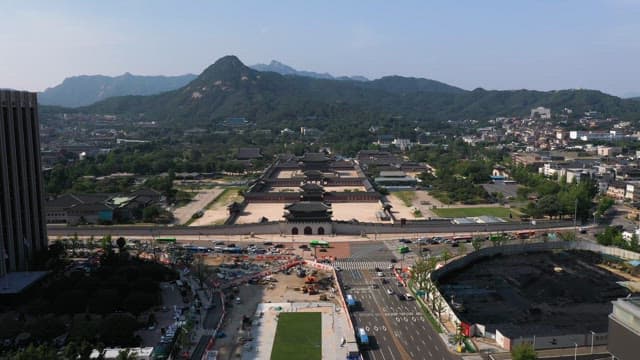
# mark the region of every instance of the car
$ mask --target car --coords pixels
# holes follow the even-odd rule
[[[378,267],[375,267],[374,270],[377,272],[383,271]]]
[[[213,244],[216,245],[223,245],[226,243],[223,241],[217,241]]]
[[[373,284],[372,285],[373,290],[374,289],[378,289],[379,287],[379,285],[375,283]]]
[[[308,245],[304,244],[298,246],[300,247],[298,248],[303,249],[307,249],[308,247]]]
[[[401,239],[398,241],[405,244],[409,244],[413,242],[412,241],[408,239],[403,239],[405,238]]]
[[[399,293],[395,294],[397,295],[398,299],[402,301],[406,299],[405,298],[403,294]]]
[[[397,259],[393,258],[391,258],[390,261],[392,263],[396,263],[397,261]]]
[[[417,239],[417,243],[421,245],[429,244],[429,239],[425,237],[424,237]]]
[[[409,301],[414,300],[414,297],[409,293],[407,293],[404,295],[405,299]]]
[[[378,277],[384,277],[384,273],[380,271],[378,271],[377,274]]]
[[[279,248],[277,249],[281,248],[284,248],[284,245],[282,244],[277,244],[273,246],[275,247],[273,248]]]
[[[273,242],[267,241],[268,242],[264,242],[263,245],[268,246],[272,246],[273,244]]]
[[[387,287],[386,292],[388,295],[393,295],[394,293],[392,289],[388,288]]]
[[[388,282],[384,277],[381,281],[382,284],[387,284]]]
[[[323,248],[322,248],[318,251],[321,252],[327,252],[327,249]]]
[[[452,247],[459,247],[459,243],[457,241],[453,241],[451,244]]]
[[[338,271],[342,271],[342,270],[340,266],[336,266],[334,267],[335,271],[340,272]]]

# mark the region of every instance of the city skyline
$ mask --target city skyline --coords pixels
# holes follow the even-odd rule
[[[404,6],[376,2],[364,8],[353,4],[305,4],[304,9],[286,1],[275,4],[248,2],[239,4],[228,2],[210,3],[200,2],[197,6],[183,7],[172,1],[153,3],[153,13],[148,13],[150,2],[85,3],[68,1],[52,4],[41,1],[8,4],[4,7],[7,15],[0,38],[10,51],[0,61],[0,83],[1,87],[38,91],[57,85],[66,77],[87,74],[119,75],[126,72],[143,75],[174,75],[200,72],[218,58],[232,53],[247,64],[266,63],[274,59],[298,69],[342,75],[362,75],[372,79],[392,74],[429,78],[464,88],[548,90],[574,88],[596,89],[619,96],[640,95],[635,65],[640,55],[640,48],[633,38],[640,30],[640,25],[635,20],[640,13],[639,2],[622,1],[510,2],[439,4],[410,3]]]

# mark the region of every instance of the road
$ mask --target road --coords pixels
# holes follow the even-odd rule
[[[435,359],[439,360],[460,359],[449,352],[440,335],[436,333],[425,319],[416,301],[400,300],[396,294],[406,294],[407,289],[399,285],[389,270],[385,271],[386,284],[376,275],[374,270],[352,270],[348,269],[340,272],[339,276],[343,284],[351,288],[344,293],[351,294],[360,304],[358,310],[353,312],[353,320],[355,328],[364,328],[369,336],[372,344],[371,348],[362,352],[365,360]],[[393,290],[393,295],[388,295],[387,289]],[[378,284],[377,288],[373,288],[373,284]]]
[[[392,251],[397,242],[387,241],[376,243],[351,244],[351,257],[336,262],[343,270],[337,274],[346,294],[351,294],[360,304],[352,314],[355,328],[364,328],[371,340],[371,347],[363,352],[364,359],[378,360],[425,359],[450,360],[459,358],[448,351],[447,346],[424,317],[416,301],[400,300],[396,294],[404,294],[409,291],[399,284],[388,268],[391,258],[399,260],[397,252]],[[383,271],[384,277],[378,277],[376,267]],[[392,296],[387,293],[388,289],[392,291]]]
[[[241,233],[242,225],[226,226],[193,226],[189,227],[175,226],[149,226],[145,225],[101,226],[71,226],[49,225],[47,229],[49,236],[53,238],[60,236],[72,236],[76,234],[80,236],[92,236],[100,237],[107,234],[114,236],[135,237],[184,236],[193,236],[193,237],[214,235],[221,236],[229,234],[229,229],[233,229],[235,233]],[[490,224],[452,224],[441,221],[413,223],[404,227],[397,225],[378,225],[381,234],[388,233],[402,233],[413,234],[458,233],[491,232],[529,230],[540,230],[558,228],[572,228],[574,224],[570,221],[538,221],[535,226],[528,222],[513,222]],[[254,229],[259,224],[250,224],[248,228],[252,233],[261,234]]]

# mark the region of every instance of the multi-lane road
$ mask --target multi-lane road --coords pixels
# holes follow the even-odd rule
[[[352,246],[352,256],[337,263],[343,270],[337,273],[345,294],[352,294],[359,304],[352,313],[353,327],[365,329],[371,340],[371,346],[362,353],[365,360],[401,360],[420,359],[451,360],[460,358],[450,352],[441,337],[425,319],[416,300],[401,300],[396,294],[405,294],[409,291],[399,283],[388,268],[390,258],[395,256],[389,248],[391,244],[371,243]],[[379,276],[376,266],[384,276]],[[387,293],[390,289],[392,294]]]
[[[102,236],[108,234],[115,236],[138,237],[185,236],[197,237],[201,236],[214,236],[253,233],[260,234],[260,224],[251,224],[249,225],[219,226],[157,226],[135,225],[100,226],[71,226],[49,225],[47,230],[50,237],[65,236]],[[525,222],[511,222],[488,224],[452,224],[446,221],[426,221],[421,223],[409,224],[405,226],[395,225],[381,225],[375,228],[380,234],[391,233],[405,233],[409,234],[424,233],[463,233],[532,230],[540,230],[571,227],[573,223],[569,221],[539,221],[534,224]],[[265,228],[267,234],[279,230],[268,223]],[[366,225],[363,224],[363,231],[367,230]]]
[[[365,360],[387,360],[435,359],[440,360],[459,359],[454,354],[450,353],[439,334],[435,332],[425,319],[418,305],[415,300],[400,300],[397,295],[408,293],[407,289],[399,285],[389,271],[385,271],[385,277],[381,278],[376,275],[374,270],[343,270],[340,275],[342,282],[351,288],[345,293],[352,294],[359,303],[359,307],[352,313],[354,326],[358,328],[364,328],[370,338],[371,346],[362,353]],[[390,289],[394,293],[390,295],[386,291]],[[386,279],[386,284],[382,284],[382,279]],[[377,284],[377,289],[372,285]]]

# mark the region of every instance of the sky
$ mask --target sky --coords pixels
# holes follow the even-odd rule
[[[224,55],[236,55],[247,65],[278,60],[297,69],[343,75],[363,75],[371,79],[393,74],[429,78],[464,88],[549,90],[575,88],[596,89],[619,96],[640,95],[640,0],[507,0],[407,1],[357,0],[340,1],[214,0],[168,1],[160,0],[58,1],[0,0],[0,87],[36,91],[57,85],[66,77],[84,74],[119,75],[126,72],[142,75],[174,75],[199,72]]]

